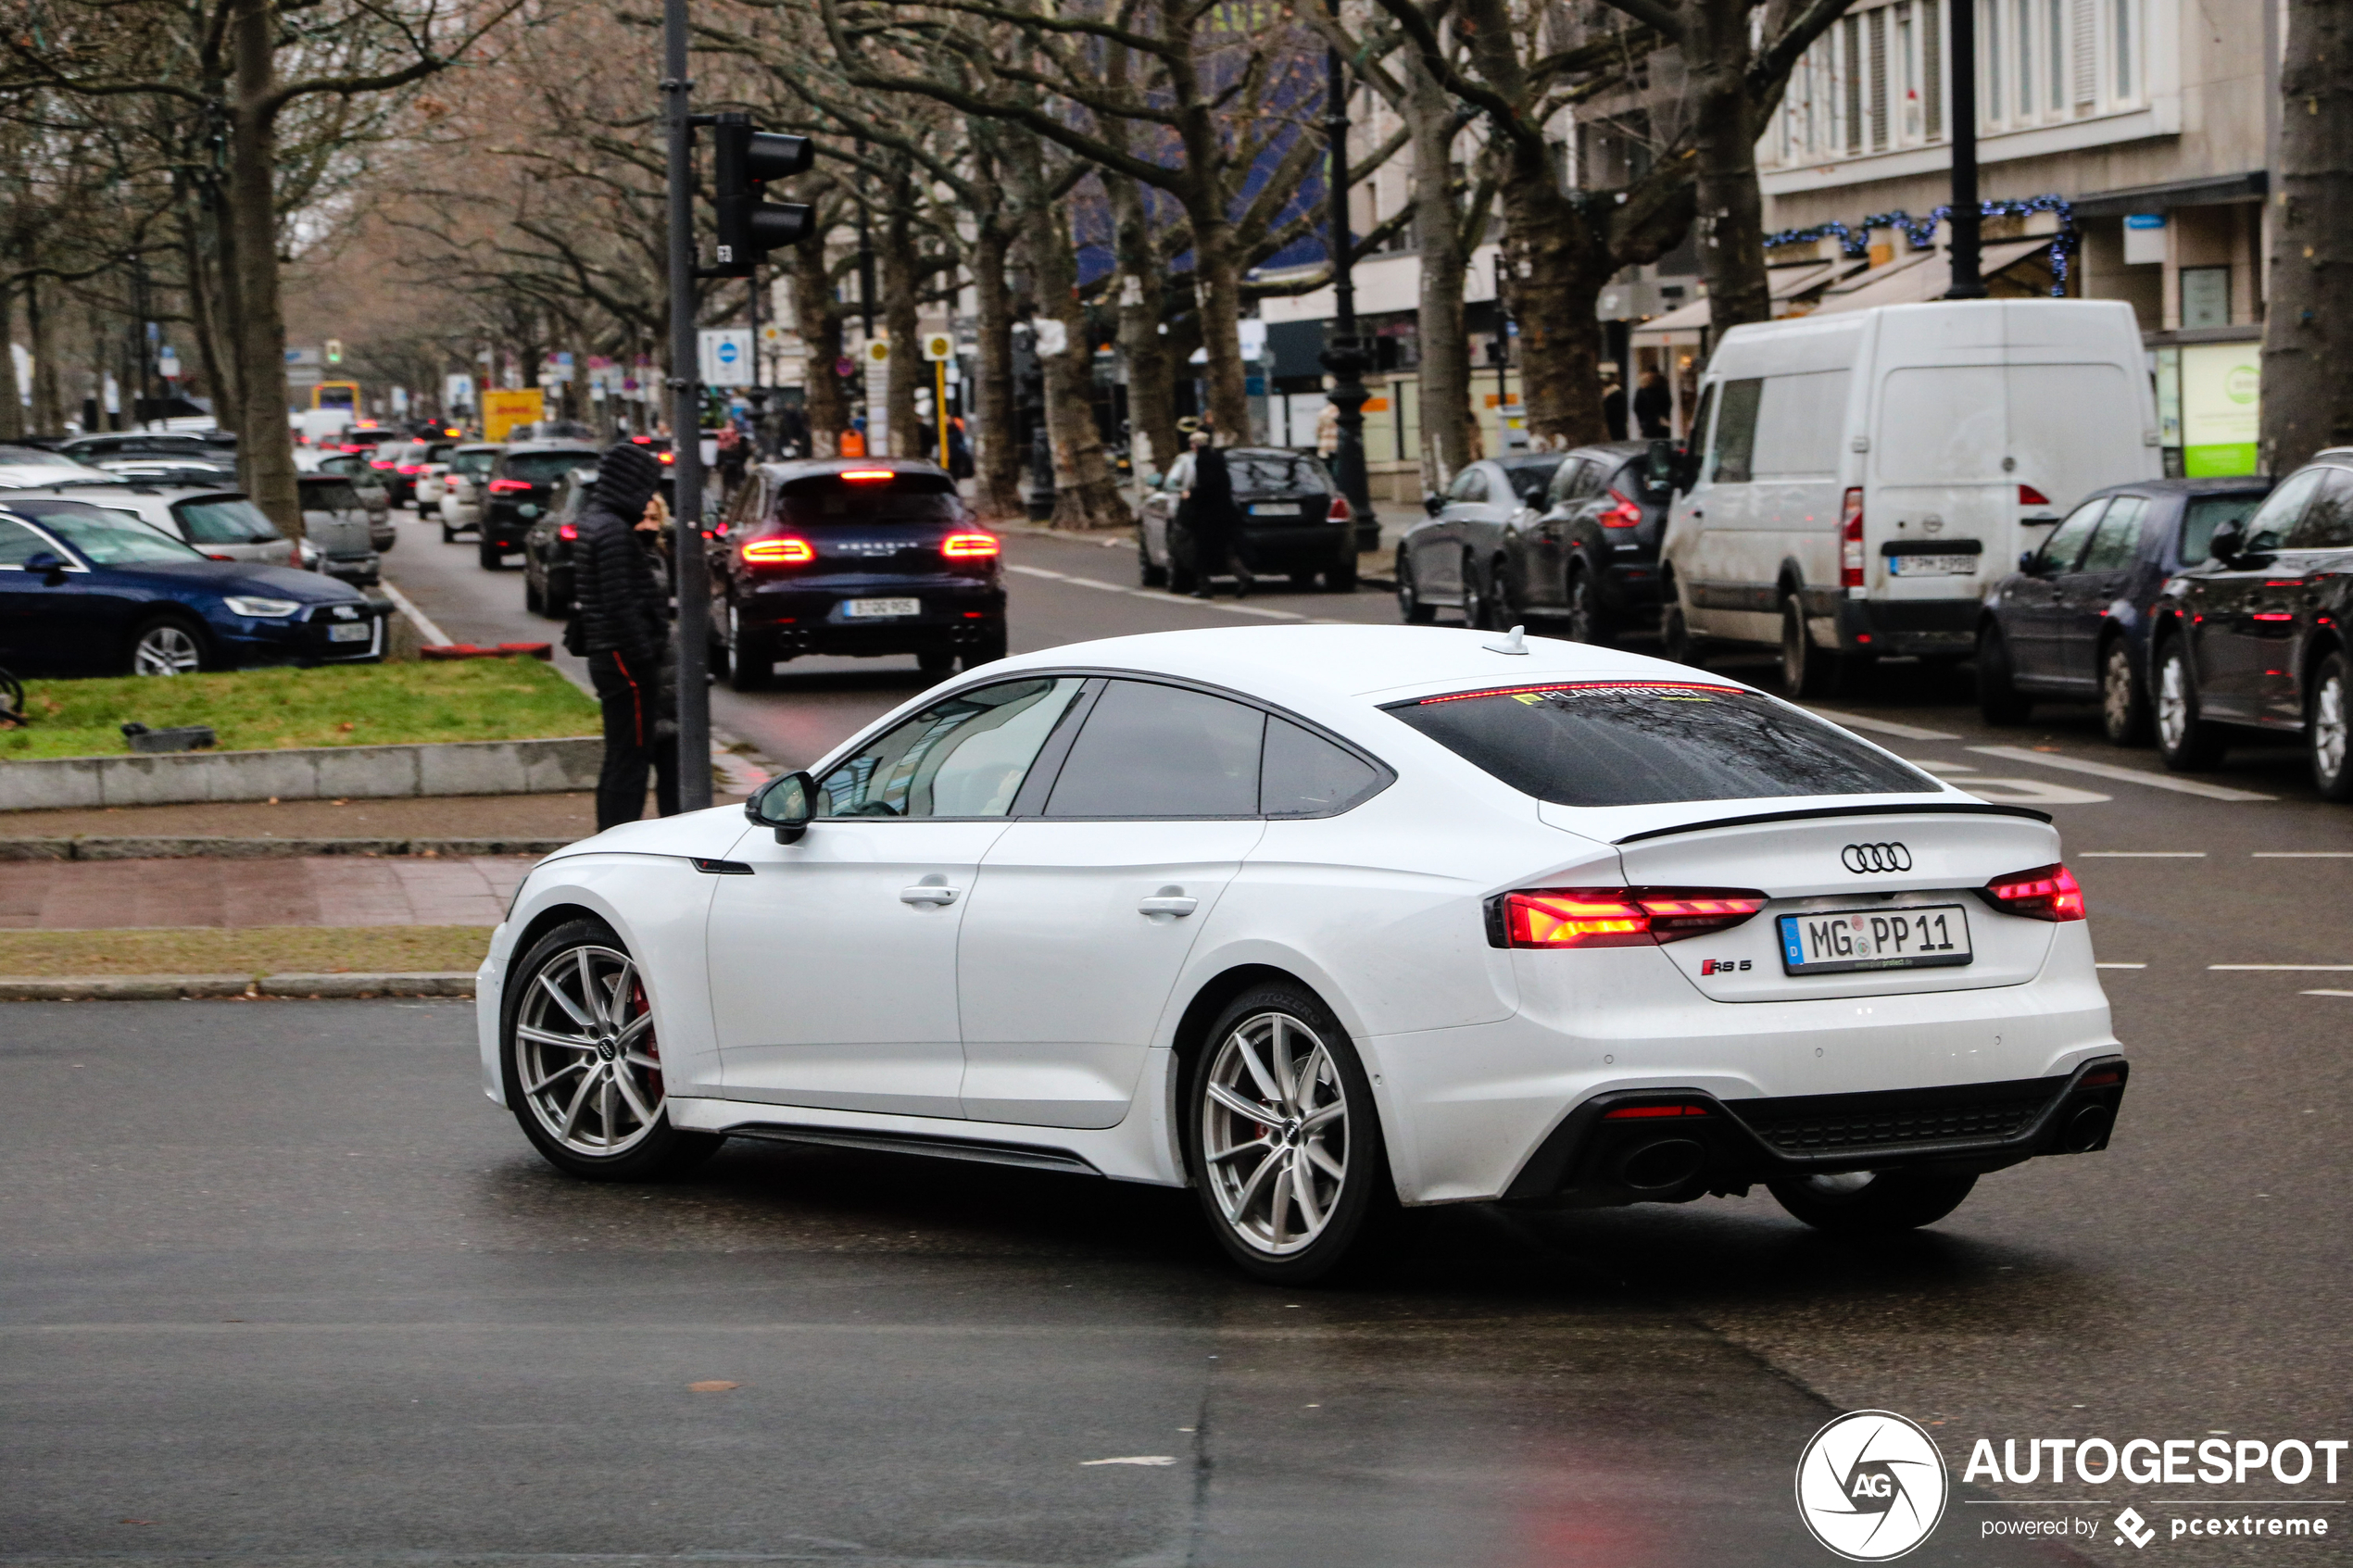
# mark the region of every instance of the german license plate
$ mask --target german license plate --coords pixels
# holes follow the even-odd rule
[[[1794,974],[1969,964],[1973,954],[1965,909],[1958,905],[1824,911],[1779,916],[1778,924],[1785,972]]]
[[[846,618],[888,618],[915,616],[921,613],[921,600],[912,597],[850,599],[843,603],[843,613]]]
[[[1301,513],[1299,503],[1259,503],[1251,505],[1248,508],[1249,515],[1256,517],[1279,517],[1297,518]]]
[[[367,622],[330,624],[328,631],[328,640],[333,643],[365,643],[371,641],[372,629]]]
[[[1919,554],[1891,557],[1890,560],[1892,574],[1907,577],[1945,576],[1970,576],[1976,573],[1980,558],[1975,555],[1935,555]]]

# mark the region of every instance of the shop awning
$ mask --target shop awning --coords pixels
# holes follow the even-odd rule
[[[1919,251],[1849,280],[1827,291],[1816,310],[1818,314],[1942,299],[1952,285],[1949,254],[1941,246],[1931,251]],[[1988,279],[2050,246],[2053,238],[2047,236],[2036,239],[1993,243],[1982,247],[1980,275]]]

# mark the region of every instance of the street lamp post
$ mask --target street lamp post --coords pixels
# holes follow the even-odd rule
[[[1370,394],[1361,379],[1368,362],[1355,316],[1352,257],[1353,240],[1348,217],[1347,78],[1341,56],[1335,46],[1327,50],[1327,98],[1324,120],[1327,150],[1327,242],[1332,266],[1335,304],[1332,338],[1318,358],[1335,383],[1327,395],[1338,411],[1338,439],[1331,465],[1358,527],[1378,523],[1369,497],[1363,433],[1363,408]],[[1340,16],[1340,0],[1326,0],[1332,17]]]
[[[1950,282],[1946,299],[1981,299],[1988,296],[1981,273],[1981,207],[1977,149],[1976,0],[1956,0],[1948,8],[1950,18],[1951,112]]]
[[[697,247],[693,228],[693,132],[688,69],[686,0],[665,0],[663,94],[667,125],[671,372],[675,557],[678,784],[680,808],[692,812],[711,805],[707,659],[710,601],[701,514],[700,395],[695,285]]]

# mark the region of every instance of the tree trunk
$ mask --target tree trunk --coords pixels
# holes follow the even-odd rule
[[[15,341],[13,334],[15,288],[0,285],[0,441],[16,441],[26,433],[24,427],[25,409],[16,368]]]
[[[1064,209],[1045,200],[1036,153],[1032,152],[1020,177],[1019,194],[1024,213],[1023,247],[1035,295],[1037,319],[1060,320],[1065,343],[1061,353],[1038,353],[1044,382],[1048,437],[1056,489],[1051,527],[1082,531],[1117,526],[1132,521],[1107,461],[1093,408],[1093,351],[1076,291],[1076,262]]]
[[[245,414],[238,446],[247,494],[288,539],[301,539],[302,521],[287,414],[289,400],[283,353],[285,337],[275,239],[274,32],[277,13],[269,0],[236,0],[231,25],[236,80],[230,131],[229,223],[236,231],[241,317],[236,356]]]
[[[213,405],[216,420],[225,424],[235,415],[235,383],[222,349],[215,307],[215,280],[206,241],[207,220],[203,202],[191,185],[182,189],[178,215],[189,312],[205,386]]]
[[[1149,471],[1164,470],[1182,449],[1176,421],[1171,365],[1162,327],[1164,295],[1158,253],[1143,189],[1133,181],[1108,172],[1101,177],[1109,194],[1114,226],[1114,247],[1120,274],[1114,282],[1120,346],[1126,369],[1131,470],[1139,478]]]
[[[980,225],[971,261],[978,316],[975,465],[981,511],[991,518],[1019,518],[1025,512],[1019,480],[1024,458],[1017,437],[1013,383],[1012,331],[1013,313],[1006,272],[1010,236],[993,215]]]
[[[32,417],[36,434],[62,435],[66,423],[57,348],[54,312],[44,312],[42,306],[42,280],[28,279],[25,292],[30,345],[34,359]]]
[[[1522,395],[1531,444],[1546,450],[1604,441],[1608,438],[1601,400],[1597,296],[1619,265],[1588,225],[1585,216],[1563,191],[1547,157],[1506,141],[1496,150],[1507,162],[1499,194],[1507,229],[1502,257],[1504,302],[1518,327]]]
[[[889,215],[884,226],[880,258],[883,324],[891,350],[887,381],[887,419],[892,457],[937,458],[937,445],[925,451],[916,411],[916,389],[929,384],[934,372],[922,357],[918,312],[919,258],[912,225],[913,193],[911,181],[901,177],[891,184]]]
[[[1456,472],[1474,459],[1475,425],[1470,404],[1470,360],[1465,328],[1464,298],[1467,270],[1461,216],[1453,192],[1452,154],[1455,136],[1452,100],[1416,51],[1406,51],[1399,65],[1407,85],[1403,108],[1409,124],[1416,177],[1414,202],[1420,261],[1420,294],[1418,302],[1419,396],[1424,486],[1430,493],[1442,493]]]
[[[823,225],[812,225],[812,232],[794,246],[791,269],[796,328],[807,352],[804,414],[809,426],[812,458],[837,457],[839,435],[847,426],[849,411],[843,379],[835,369],[843,353],[843,312],[835,295],[825,253],[826,233]]]
[[[1193,214],[1195,258],[1210,418],[1222,444],[1247,443],[1252,439],[1244,368],[1240,357],[1239,327],[1240,305],[1239,274],[1233,253],[1232,226],[1214,208]]]
[[[1729,327],[1770,320],[1771,307],[1763,248],[1763,213],[1755,155],[1755,112],[1746,81],[1750,61],[1750,0],[1701,0],[1688,11],[1693,21],[1686,48],[1692,74],[1692,96],[1697,131],[1695,239],[1709,302],[1711,332],[1719,336]]]
[[[2345,370],[2353,351],[2353,78],[2345,68],[2353,57],[2353,7],[2340,0],[2288,0],[2286,46],[2280,75],[2279,199],[2273,213],[2267,321],[2261,360],[2261,458],[2268,472],[2283,476],[2322,448],[2353,442],[2353,382]]]

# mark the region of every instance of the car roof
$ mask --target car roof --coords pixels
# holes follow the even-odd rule
[[[502,449],[510,454],[523,455],[554,452],[584,452],[593,455],[599,449],[590,444],[569,438],[553,438],[547,440],[536,440],[506,445]]]
[[[891,458],[837,458],[788,459],[765,462],[757,466],[760,471],[779,482],[784,482],[852,470],[871,471],[877,469],[887,469],[893,472],[942,475],[946,472],[936,462],[921,459]]]
[[[1486,459],[1507,470],[1547,465],[1556,466],[1569,454],[1544,452],[1514,455]]]
[[[2129,482],[2111,485],[2088,493],[2084,497],[2085,501],[2108,495],[2134,495],[2156,496],[2183,495],[2188,496],[2246,493],[2262,494],[2273,487],[2273,482],[2261,476],[2237,476],[2222,478],[2169,478]]]

